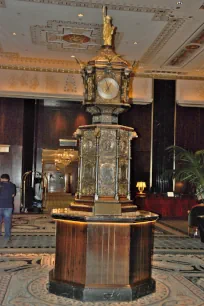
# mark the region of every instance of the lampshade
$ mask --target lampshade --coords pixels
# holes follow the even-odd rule
[[[143,194],[144,188],[146,188],[146,183],[141,181],[142,182],[137,182],[136,186],[141,194],[142,192]]]
[[[144,182],[137,182],[136,187],[139,187],[137,188],[141,187],[145,188],[146,187],[146,183]]]

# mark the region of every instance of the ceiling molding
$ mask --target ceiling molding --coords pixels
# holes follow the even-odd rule
[[[105,2],[108,9],[112,10],[129,11],[134,12],[149,13],[154,14],[152,21],[166,21],[167,23],[151,45],[144,54],[140,60],[143,64],[149,63],[152,59],[168,42],[171,38],[183,25],[190,16],[177,17],[172,15],[172,11],[175,7],[164,8],[160,6],[154,7],[148,7],[140,5],[136,5],[130,4],[131,5],[121,4],[115,4],[115,1],[110,0]],[[17,0],[20,1],[31,3],[45,4],[67,6],[81,7],[94,8],[102,9],[103,3],[95,3],[85,0],[78,1],[62,0]],[[62,47],[62,44],[58,44],[48,44],[48,49],[56,51],[63,51],[66,49]],[[121,36],[117,38],[116,34],[116,40],[117,40],[121,40]],[[76,50],[80,52],[79,46]],[[85,50],[89,52],[93,52],[93,50],[88,51],[88,49]],[[118,42],[116,41],[116,46]],[[81,52],[83,52],[83,48]]]
[[[54,5],[67,6],[78,7],[93,8],[102,9],[104,5],[110,10],[128,11],[148,13],[155,13],[154,19],[158,21],[159,20],[163,20],[164,16],[174,8],[175,8],[175,6],[167,8],[163,8],[162,6],[152,7],[148,7],[144,5],[135,5],[131,4],[127,5],[124,0],[124,4],[117,4],[116,5],[115,0],[107,0],[105,4],[104,3],[99,3],[87,0],[75,1],[77,0],[18,0],[18,1],[30,3],[41,4],[47,4]]]
[[[29,71],[44,72],[58,73],[75,74],[80,74],[80,69],[71,69],[63,68],[65,69],[59,68],[55,68],[41,67],[33,66],[35,67],[30,66],[12,65],[1,65],[0,63],[0,69],[15,70]]]
[[[164,65],[165,66],[169,66],[177,68],[177,67],[180,68],[185,66],[204,50],[204,25],[203,25],[185,42],[180,49],[176,51],[176,54],[174,53],[169,60],[168,59]]]
[[[151,78],[165,79],[169,79],[198,80],[204,80],[204,76],[200,76],[186,75],[184,73],[180,72],[172,72],[172,73],[164,71],[154,70],[150,71],[142,72],[138,72],[134,74],[134,77]],[[76,74],[81,74],[81,73],[80,69],[71,69],[51,68],[40,68],[36,66],[37,67],[27,67],[19,65],[0,65],[0,69],[10,70],[27,71],[41,72],[56,73],[71,74],[69,75]],[[66,89],[66,84],[65,87]]]
[[[186,20],[187,19],[181,18],[177,19],[175,19],[169,20],[160,33],[157,37],[152,44],[145,53],[140,60],[141,63],[149,63],[152,58],[162,49],[174,34],[182,27]]]
[[[43,66],[47,65],[60,66],[65,68],[66,69],[70,68],[71,70],[75,70],[76,66],[76,62],[73,60],[61,60],[55,59],[41,58],[27,57],[23,57],[18,54],[19,53],[8,52],[4,52],[0,44],[0,58],[7,61],[8,65],[6,66],[20,66],[17,64],[21,64],[21,66],[25,67],[35,65],[43,65]],[[39,69],[45,69],[42,67],[34,67],[34,69],[38,68]],[[32,69],[32,67],[28,67],[28,69]],[[55,69],[53,68],[49,68],[50,70]],[[6,65],[2,63],[4,66]],[[56,67],[55,70],[57,69]]]

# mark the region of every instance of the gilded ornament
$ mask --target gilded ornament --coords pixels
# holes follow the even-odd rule
[[[112,26],[111,21],[112,18],[108,15],[106,13],[106,8],[104,5],[103,10],[103,35],[104,45],[112,46],[112,39],[114,32],[115,28],[116,27]]]
[[[100,137],[100,128],[95,128],[95,129],[94,133],[95,137]]]
[[[93,99],[94,93],[94,87],[93,76],[89,76],[91,77],[88,77],[87,82],[88,99],[88,101],[91,101]]]

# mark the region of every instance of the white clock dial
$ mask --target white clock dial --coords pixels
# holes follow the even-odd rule
[[[119,90],[119,86],[117,82],[112,78],[104,78],[98,82],[98,86],[97,87],[98,93],[102,98],[107,99],[111,99],[115,98],[118,94]]]

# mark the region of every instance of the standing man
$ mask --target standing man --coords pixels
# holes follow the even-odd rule
[[[0,237],[2,234],[2,223],[4,219],[5,236],[4,236],[7,241],[10,241],[11,237],[11,225],[13,206],[13,201],[15,194],[15,186],[14,184],[10,182],[10,178],[8,174],[2,174],[0,180]]]

